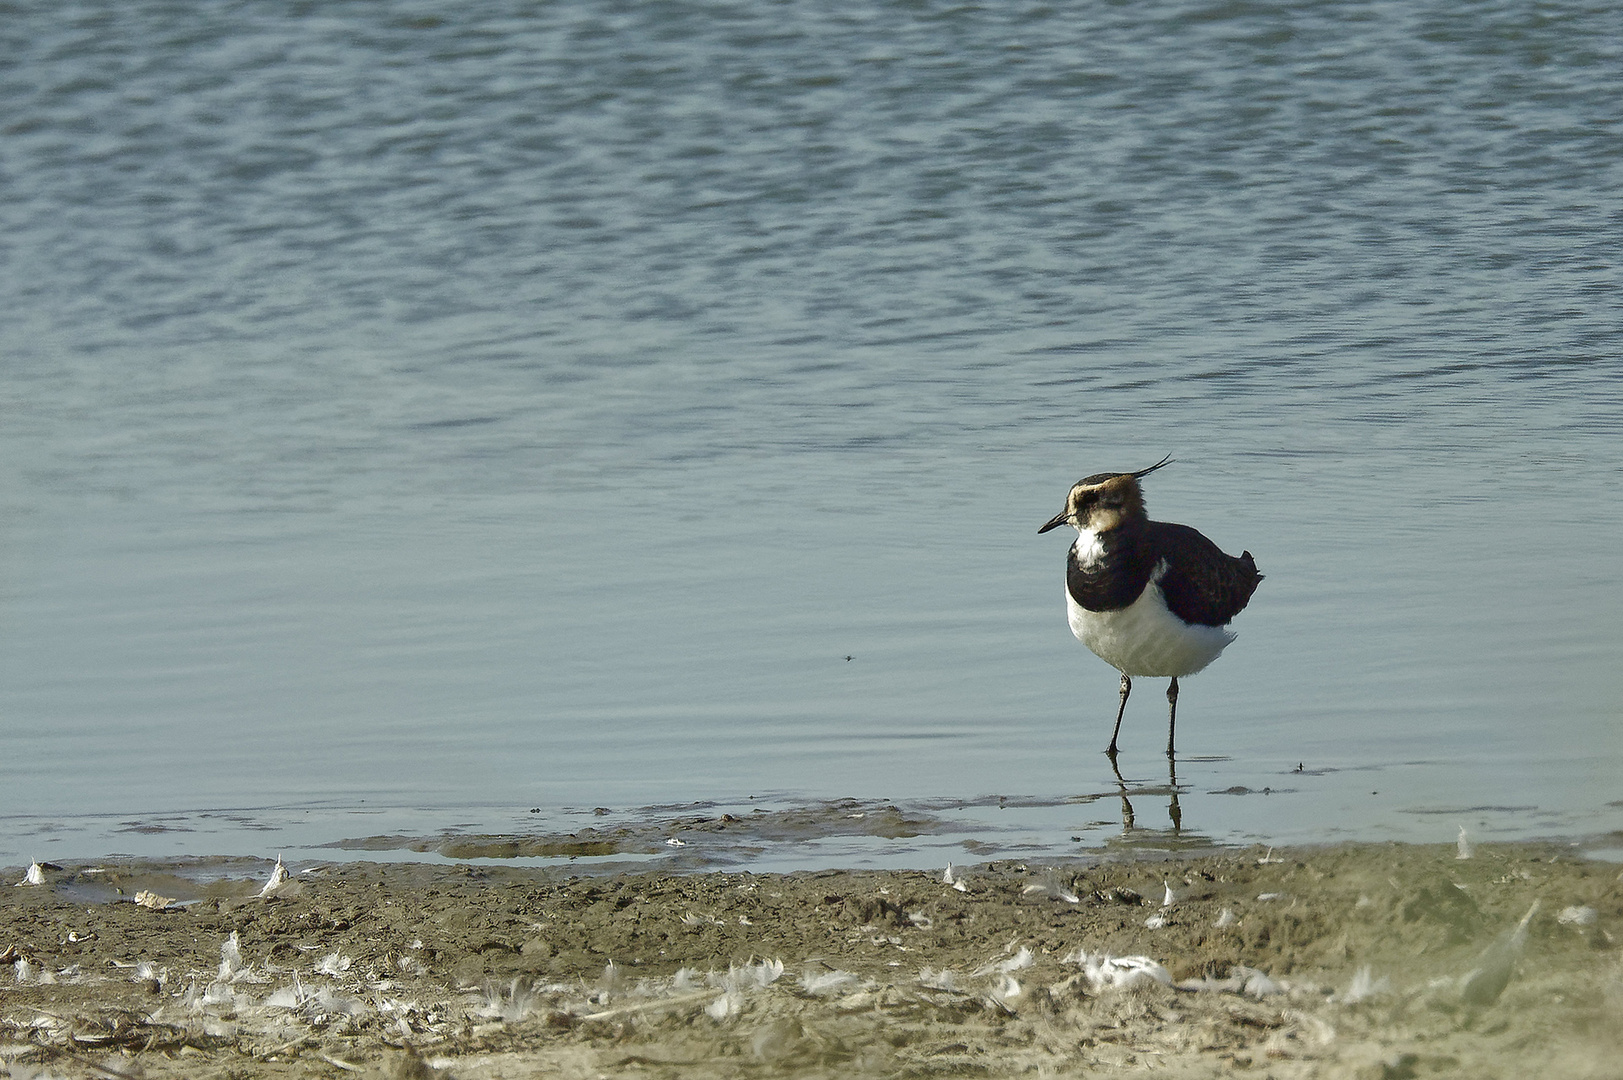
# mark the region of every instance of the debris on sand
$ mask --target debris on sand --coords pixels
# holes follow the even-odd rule
[[[265,1076],[310,1080],[353,1072],[387,1078],[617,1075],[632,1067],[708,1080],[785,1076],[1092,1075],[1150,1071],[1171,1076],[1609,1075],[1623,1055],[1623,1025],[1616,1024],[1618,952],[1604,932],[1623,918],[1617,867],[1575,858],[1569,847],[1496,844],[1461,862],[1450,844],[1382,845],[1144,858],[1103,857],[1050,872],[1078,901],[1026,891],[1043,874],[1011,860],[976,865],[970,890],[955,891],[938,870],[583,874],[579,866],[352,864],[288,876],[302,888],[263,899],[267,864],[244,861],[236,879],[206,869],[197,887],[171,865],[49,870],[50,888],[0,889],[0,1076]],[[136,886],[186,898],[162,917],[127,902]],[[1538,922],[1539,897],[1561,897],[1546,925]],[[1506,931],[1485,951],[1485,927]]]
[[[273,896],[287,884],[290,876],[279,856],[267,882],[257,895],[260,899]]]
[[[1598,921],[1598,912],[1595,908],[1585,905],[1581,906],[1573,905],[1562,909],[1557,916],[1557,924],[1576,927],[1587,927],[1595,925]]]
[[[175,898],[162,896],[154,891],[150,890],[140,890],[133,896],[133,903],[138,906],[157,911],[166,911],[178,907],[178,902]]]
[[[1091,989],[1095,991],[1131,989],[1154,983],[1170,987],[1174,984],[1170,972],[1160,963],[1146,956],[1127,956],[1115,957],[1101,953],[1092,953],[1079,949],[1061,958],[1061,962],[1080,965]]]
[[[1515,964],[1525,946],[1529,924],[1541,905],[1536,899],[1515,928],[1503,935],[1481,955],[1475,967],[1459,979],[1460,998],[1469,1005],[1488,1005],[1496,1002],[1511,979]]]
[[[1342,1003],[1355,1004],[1366,1001],[1390,992],[1391,986],[1389,978],[1384,975],[1377,979],[1373,977],[1372,970],[1368,964],[1358,969],[1348,987],[1340,996]]]

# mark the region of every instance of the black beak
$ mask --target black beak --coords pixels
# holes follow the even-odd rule
[[[1060,513],[1049,521],[1038,530],[1039,535],[1060,526],[1068,523],[1068,510]]]

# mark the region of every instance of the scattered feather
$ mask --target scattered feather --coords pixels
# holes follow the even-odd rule
[[[685,925],[695,927],[707,924],[722,926],[726,925],[725,921],[716,917],[694,915],[691,911],[687,911],[680,921]]]
[[[352,964],[352,958],[342,955],[338,952],[334,952],[324,957],[313,969],[318,974],[336,977],[348,972]]]
[[[489,1019],[497,1019],[507,1023],[519,1023],[533,1012],[539,998],[534,987],[524,985],[521,980],[514,978],[505,989],[488,982],[484,985],[485,1004],[476,1014]]]
[[[1167,920],[1164,915],[1158,914],[1154,914],[1145,920],[1144,925],[1149,929],[1161,929],[1167,925]]]
[[[369,1011],[368,1006],[360,1000],[340,995],[327,988],[322,988],[313,995],[308,1006],[318,1021],[323,1017],[340,1016],[360,1016]]]
[[[1226,928],[1234,925],[1239,921],[1230,908],[1224,908],[1212,925],[1217,928]]]
[[[309,994],[295,975],[294,983],[274,990],[264,1001],[264,1005],[271,1008],[296,1009],[305,1001]]]
[[[1218,992],[1244,994],[1258,999],[1285,992],[1285,987],[1260,970],[1236,964],[1230,970],[1230,975],[1223,979],[1208,977],[1187,980],[1174,984],[1177,989],[1195,992]]]
[[[1045,895],[1071,904],[1080,903],[1080,899],[1060,878],[1055,871],[1047,871],[1040,882],[1029,884],[1023,888],[1022,895]]]
[[[1388,992],[1390,988],[1390,980],[1384,976],[1378,979],[1373,979],[1371,968],[1367,965],[1358,969],[1346,991],[1341,996],[1341,1001],[1350,1004],[1358,1003]]]
[[[781,960],[774,959],[772,960],[764,960],[756,965],[756,977],[760,985],[764,987],[770,985],[783,975],[784,965]]]
[[[215,980],[207,989],[205,996],[209,1003],[231,1000],[233,996],[232,985],[239,983],[264,983],[269,981],[269,977],[254,970],[252,964],[245,964],[242,959],[238,932],[234,931],[221,945],[221,960]]]
[[[971,973],[971,977],[981,977],[991,974],[1005,974],[1031,966],[1034,962],[1034,956],[1028,947],[1022,946],[1015,955],[982,966]]]
[[[1079,964],[1092,990],[1117,989],[1129,989],[1154,983],[1172,986],[1171,975],[1163,965],[1146,956],[1113,957],[1103,953],[1091,954],[1082,949],[1062,957],[1062,962]]]
[[[1241,992],[1250,997],[1257,998],[1279,994],[1284,992],[1283,986],[1273,980],[1265,973],[1259,970],[1237,965],[1233,970],[1235,976],[1241,979]]]
[[[816,974],[804,973],[800,981],[800,987],[804,993],[815,996],[820,996],[838,992],[859,982],[858,977],[851,973],[836,969]]]
[[[917,980],[919,984],[927,989],[939,990],[949,992],[960,992],[957,980],[957,976],[953,971],[946,969],[938,971],[925,966],[919,973]]]
[[[738,1014],[742,1007],[743,1001],[743,994],[736,992],[726,992],[706,1007],[705,1012],[713,1019],[719,1021]]]
[[[135,894],[133,901],[136,905],[159,911],[168,910],[177,905],[178,901],[174,898],[164,897],[151,890],[141,890]]]
[[[1584,927],[1594,925],[1598,920],[1598,912],[1595,908],[1587,906],[1570,906],[1563,909],[1557,916],[1557,922],[1562,925]]]
[[[233,930],[221,947],[221,961],[218,969],[217,982],[231,982],[243,968],[240,947],[239,931]]]
[[[1513,972],[1515,962],[1527,938],[1529,924],[1541,904],[1536,900],[1514,929],[1503,935],[1482,954],[1476,966],[1460,978],[1458,983],[1462,1000],[1469,1004],[1486,1005],[1494,1003],[1503,992]]]
[[[1012,975],[1003,971],[992,989],[987,993],[987,1002],[994,1007],[999,1008],[1011,1014],[1015,1012],[1012,1001],[1023,993],[1021,983]]]
[[[783,974],[784,966],[781,960],[764,960],[754,964],[731,965],[726,975],[719,980],[719,985],[729,992],[762,989],[771,985]]]
[[[262,898],[271,896],[285,885],[289,879],[289,875],[279,855],[277,861],[272,871],[269,879],[257,895]]]

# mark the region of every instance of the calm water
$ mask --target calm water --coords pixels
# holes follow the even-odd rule
[[[1573,3],[1157,3],[957,6],[931,3],[23,3],[0,25],[0,725],[0,862],[125,852],[264,854],[375,834],[580,827],[600,805],[617,820],[698,801],[789,806],[849,796],[962,813],[964,834],[1038,854],[1094,847],[1124,832],[1106,743],[1117,681],[1065,628],[1062,534],[1036,535],[1078,475],[1179,458],[1147,483],[1151,512],[1253,553],[1267,576],[1223,661],[1183,686],[1178,785],[1185,832],[1223,842],[1597,835],[1623,828],[1623,325],[1618,252],[1623,249],[1623,34],[1614,7]],[[1168,829],[1162,682],[1141,679],[1122,733],[1137,828]],[[832,860],[971,861],[957,836],[839,849]]]

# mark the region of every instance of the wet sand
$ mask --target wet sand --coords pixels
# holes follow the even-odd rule
[[[125,862],[46,868],[44,884],[10,887],[28,868],[9,869],[0,893],[0,1064],[14,1077],[686,1077],[1144,1074],[1177,1077],[1623,1077],[1623,886],[1617,864],[1584,860],[1564,846],[1484,845],[1462,860],[1454,847],[1361,846],[1129,858],[1048,867],[1005,861],[963,868],[956,886],[939,871],[583,875],[579,869],[360,863],[303,867],[269,897],[258,896],[270,869],[256,860],[216,860],[166,866]]]

